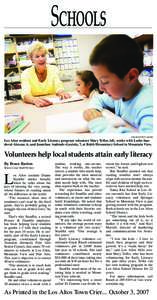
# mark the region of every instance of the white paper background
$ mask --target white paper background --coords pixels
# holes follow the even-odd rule
[[[0,119],[3,120],[3,100],[4,96],[3,89],[3,77],[4,79],[3,70],[3,35],[7,33],[62,33],[93,34],[98,33],[102,34],[119,33],[131,33],[133,34],[154,33],[154,113],[155,111],[154,133],[155,137],[154,142],[154,155],[156,156],[157,149],[156,145],[157,143],[156,139],[157,127],[156,117],[157,105],[157,96],[156,63],[157,57],[156,48],[157,40],[156,36],[157,26],[155,26],[156,21],[155,14],[156,10],[155,5],[155,1],[151,0],[148,1],[136,0],[129,1],[125,0],[106,0],[89,1],[81,0],[77,1],[67,0],[56,0],[52,1],[48,0],[29,0],[25,1],[21,0],[1,0],[0,17],[0,83],[1,87],[0,92],[1,99],[0,104]],[[101,28],[90,28],[86,29],[76,28],[66,29],[64,28],[59,30],[51,27],[50,22],[51,18],[50,7],[55,4],[57,4],[66,10],[69,9],[75,9],[87,11],[88,10],[106,10],[107,14],[107,27]],[[3,273],[1,268],[0,277],[0,281],[2,282]],[[0,256],[2,260],[3,249],[1,248]],[[3,136],[2,132],[3,126],[1,126],[1,136]],[[0,211],[2,212],[2,201],[1,203]],[[156,257],[156,246],[155,244],[155,259]],[[155,271],[157,266],[155,263]],[[95,299],[94,295],[91,299]],[[145,300],[148,297],[144,296]],[[155,281],[154,283],[154,290],[155,288]],[[143,298],[141,295],[139,299]],[[17,298],[18,297],[11,297],[17,299]],[[3,184],[1,180],[1,186]],[[117,298],[122,298],[122,296]],[[2,186],[1,187],[2,192]]]

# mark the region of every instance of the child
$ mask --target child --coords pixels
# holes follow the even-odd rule
[[[126,121],[142,133],[148,133],[152,132],[153,126],[153,110],[152,91],[151,86],[142,86],[138,79],[139,75],[143,69],[143,53],[135,40],[126,35],[120,34],[114,34],[106,37],[95,47],[90,57],[90,63],[95,76],[98,80],[100,90],[104,92],[102,95],[98,95],[90,102],[89,107],[84,113],[85,120],[89,122],[88,125],[90,131],[94,133],[107,132],[108,130],[108,125],[101,112],[105,108],[114,109],[116,114]],[[112,130],[122,133],[130,131],[130,128],[120,127]]]
[[[90,99],[91,99],[98,94],[99,94],[99,84],[92,71],[84,70],[86,71],[79,72],[79,70],[76,74],[76,89],[79,94],[89,98]]]

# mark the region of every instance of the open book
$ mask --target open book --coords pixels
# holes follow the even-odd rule
[[[24,120],[24,118],[23,114],[17,113],[13,114],[8,114],[4,116],[4,132],[7,133],[20,133],[24,128],[25,127],[28,125],[28,122]]]
[[[50,115],[46,117],[46,130],[47,132],[60,133],[84,133],[89,131],[87,126],[88,122],[84,120],[83,115],[83,111],[77,111],[79,112],[62,113],[60,114]],[[105,117],[108,122],[110,126],[116,127],[128,125],[125,121],[111,112],[105,109],[103,112],[103,116]]]
[[[73,102],[82,100],[86,97],[84,97],[80,95],[76,92],[70,92],[69,95],[70,93],[71,97],[66,99],[60,99],[60,97],[56,96],[44,96],[44,98],[48,100],[54,104],[60,104],[69,102]]]

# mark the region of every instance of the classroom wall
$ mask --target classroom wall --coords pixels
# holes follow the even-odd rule
[[[79,54],[80,60],[80,65],[79,70],[86,70],[84,69],[90,70],[91,68],[91,66],[89,64],[89,58],[90,54],[97,43],[98,43],[106,36],[104,35],[73,35],[73,37],[77,39],[78,43]],[[73,79],[73,80],[65,82],[64,83],[64,87],[65,91],[74,91],[76,86],[75,85],[75,72],[71,71]]]
[[[103,35],[95,35],[91,34],[93,35],[75,35],[78,41],[78,45],[80,57],[80,70],[87,69],[91,69],[90,65],[89,64],[89,56],[96,44],[100,42],[105,36]]]

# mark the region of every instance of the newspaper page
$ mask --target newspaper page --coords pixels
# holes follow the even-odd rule
[[[156,153],[156,121],[153,128],[153,111],[156,116],[156,102],[152,103],[152,89],[155,100],[156,90],[154,83],[156,60],[156,33],[153,27],[153,0],[148,3],[134,0],[130,3],[122,0],[116,1],[79,2],[67,1],[30,1],[26,3],[16,0],[12,2],[3,1],[1,32],[1,135],[1,258],[0,291],[2,299],[15,298],[36,297],[57,299],[61,297],[82,299],[82,297],[106,299],[114,296],[120,299],[155,299],[156,291]]]

